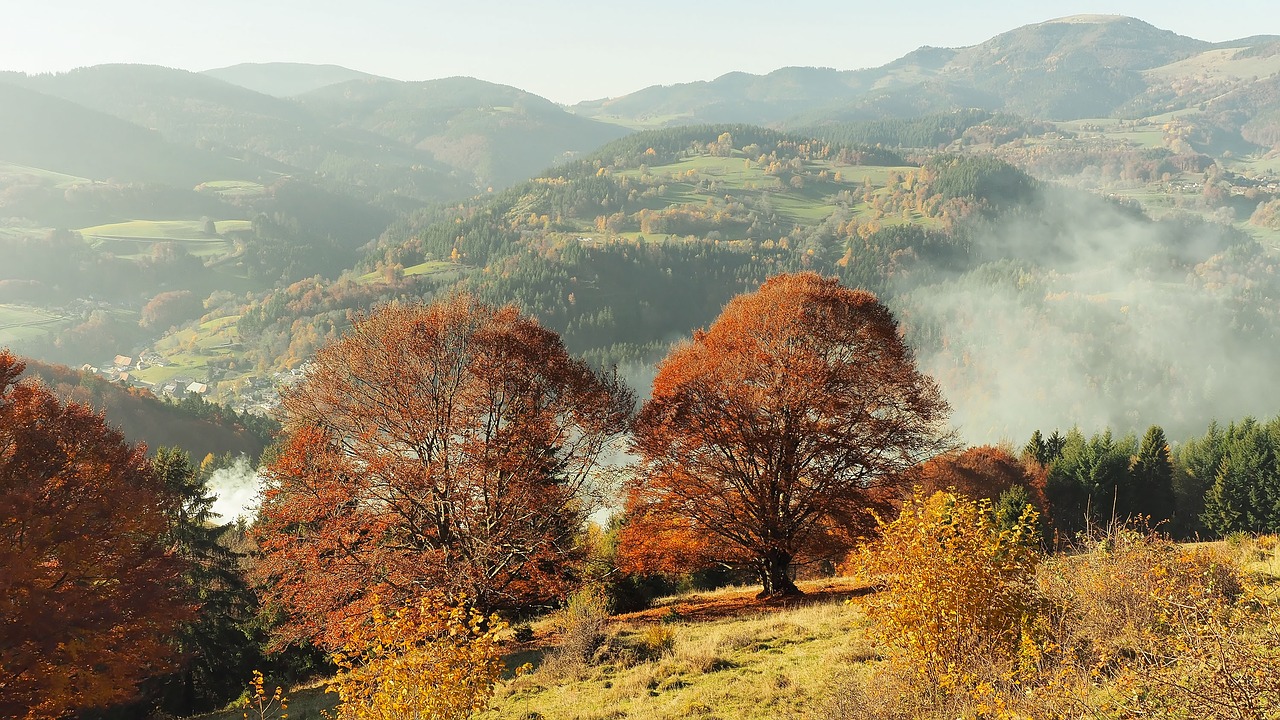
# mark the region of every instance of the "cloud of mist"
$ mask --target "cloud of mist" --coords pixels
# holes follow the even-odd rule
[[[1015,218],[995,225],[975,238],[975,252],[984,263],[963,274],[941,270],[943,281],[905,291],[893,304],[916,350],[919,367],[936,378],[953,407],[952,420],[965,440],[972,443],[1011,441],[1019,445],[1037,428],[1046,432],[1078,425],[1087,433],[1108,426],[1119,432],[1140,432],[1151,424],[1163,425],[1172,440],[1201,434],[1209,421],[1273,415],[1280,410],[1280,377],[1273,371],[1277,356],[1274,269],[1256,247],[1224,249],[1224,227],[1155,223],[1101,201],[1065,195],[1043,214]]]
[[[257,510],[261,485],[261,477],[256,469],[249,461],[248,456],[240,455],[231,466],[213,471],[207,484],[217,498],[211,509],[224,523],[242,517],[251,517]]]

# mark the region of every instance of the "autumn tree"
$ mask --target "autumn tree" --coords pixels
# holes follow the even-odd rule
[[[916,480],[926,496],[939,492],[953,492],[974,499],[987,499],[995,503],[1003,493],[1016,486],[1026,487],[1034,498],[1043,492],[1044,470],[1035,464],[1025,463],[999,447],[987,445],[968,448],[961,451],[942,453],[930,459],[921,466]],[[1038,499],[1036,505],[1043,508],[1043,499]]]
[[[18,379],[25,366],[7,351],[0,351],[0,716],[10,718],[54,718],[82,709],[105,706],[132,698],[139,681],[170,669],[174,656],[169,637],[191,614],[179,584],[183,566],[169,543],[169,523],[177,501],[151,469],[143,448],[131,445],[97,413],[79,403],[63,403],[37,382]]]
[[[432,304],[392,304],[356,322],[346,336],[320,350],[306,378],[282,397],[288,438],[267,472],[267,488],[256,532],[263,556],[257,571],[270,599],[289,611],[284,640],[314,639],[332,649],[344,643],[344,619],[367,613],[372,596],[400,604],[432,590],[488,610],[554,598],[565,586],[601,457],[627,430],[635,397],[613,375],[598,373],[568,355],[558,337],[512,307],[494,308],[463,294]]]
[[[774,277],[754,293],[737,296],[711,326],[672,351],[659,367],[651,396],[638,417],[632,446],[641,459],[627,498],[631,538],[645,534],[674,541],[665,551],[677,557],[687,552],[678,540],[691,535],[699,540],[699,552],[754,569],[762,580],[764,596],[799,593],[788,572],[798,556],[837,555],[873,523],[867,508],[882,507],[902,496],[909,468],[942,449],[947,405],[934,382],[919,372],[889,310],[867,292],[843,288],[835,281],[808,273]]]

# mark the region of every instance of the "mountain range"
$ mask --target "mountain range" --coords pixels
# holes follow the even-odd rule
[[[195,173],[204,180],[241,179],[265,181],[282,174],[420,201],[446,200],[512,184],[638,128],[738,121],[801,131],[838,123],[977,109],[1046,120],[1115,117],[1137,118],[1182,111],[1193,113],[1236,142],[1268,147],[1280,140],[1280,36],[1263,35],[1222,43],[1199,41],[1122,16],[1080,15],[1020,27],[973,46],[958,48],[923,47],[879,68],[852,70],[788,67],[763,75],[734,72],[709,81],[650,87],[619,97],[585,102],[566,108],[517,88],[461,77],[415,82],[394,80],[336,66],[287,63],[243,64],[197,73],[152,66],[104,65],[53,75],[0,74],[1,160],[96,179],[115,177],[186,184]],[[75,151],[52,146],[47,137],[56,128],[68,129]]]

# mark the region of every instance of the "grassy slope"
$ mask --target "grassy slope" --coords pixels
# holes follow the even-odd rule
[[[4,304],[0,304],[0,347],[4,347],[29,338],[42,336],[69,326],[73,321],[43,310],[25,306]]]
[[[534,624],[536,638],[507,658],[509,667],[531,661],[536,668],[526,675],[501,682],[487,711],[476,716],[477,720],[595,720],[699,718],[725,720],[771,720],[775,718],[825,718],[829,694],[843,681],[874,668],[882,653],[868,637],[869,622],[860,604],[866,588],[850,577],[799,583],[808,595],[800,604],[784,605],[754,600],[755,588],[732,588],[665,599],[649,610],[611,618],[597,661],[579,666],[538,663],[557,640],[549,620]],[[1280,589],[1280,548],[1246,540],[1239,544],[1207,543],[1225,550],[1274,602]],[[294,720],[319,720],[336,705],[337,698],[318,685],[292,691],[288,716]],[[650,650],[650,638],[669,629],[675,640],[666,649]],[[204,720],[235,720],[241,716],[239,709],[199,716]]]

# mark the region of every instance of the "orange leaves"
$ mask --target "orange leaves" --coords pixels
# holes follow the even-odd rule
[[[63,404],[41,386],[28,381],[16,382],[23,365],[7,352],[0,350],[0,619],[0,716],[16,718],[60,717],[77,709],[102,706],[132,697],[137,681],[166,669],[174,654],[166,637],[191,614],[179,591],[180,563],[166,543],[169,519],[177,501],[153,475],[142,448],[127,445],[120,433],[106,426],[102,416],[77,403]]]
[[[551,598],[560,593],[579,554],[572,540],[592,502],[586,490],[599,458],[626,430],[634,399],[615,377],[598,375],[568,355],[558,337],[512,307],[494,308],[462,295],[428,305],[390,305],[359,321],[345,337],[320,351],[307,378],[283,398],[290,435],[286,448],[269,467],[269,486],[258,529],[264,555],[258,574],[291,615],[286,640],[309,638],[334,648],[345,640],[345,619],[366,607],[372,592],[400,602],[420,595],[424,587],[469,597],[487,609]]]
[[[1046,471],[1036,463],[1026,464],[999,447],[989,445],[969,448],[963,451],[945,453],[932,458],[921,466],[917,482],[921,485],[926,496],[939,491],[950,491],[976,499],[984,498],[995,502],[1003,492],[1015,486],[1026,487],[1038,509],[1046,505],[1043,495]]]
[[[751,559],[761,574],[766,593],[795,591],[785,573],[794,556],[830,554],[870,522],[865,508],[893,501],[908,469],[938,449],[947,406],[932,381],[919,373],[889,311],[867,292],[846,289],[814,274],[775,276],[754,293],[735,297],[712,326],[675,350],[660,364],[651,399],[639,415],[633,445],[641,458],[640,473],[630,489],[628,512],[675,528],[686,527]],[[677,534],[669,534],[675,553],[682,547]],[[684,518],[683,525],[662,518]]]

